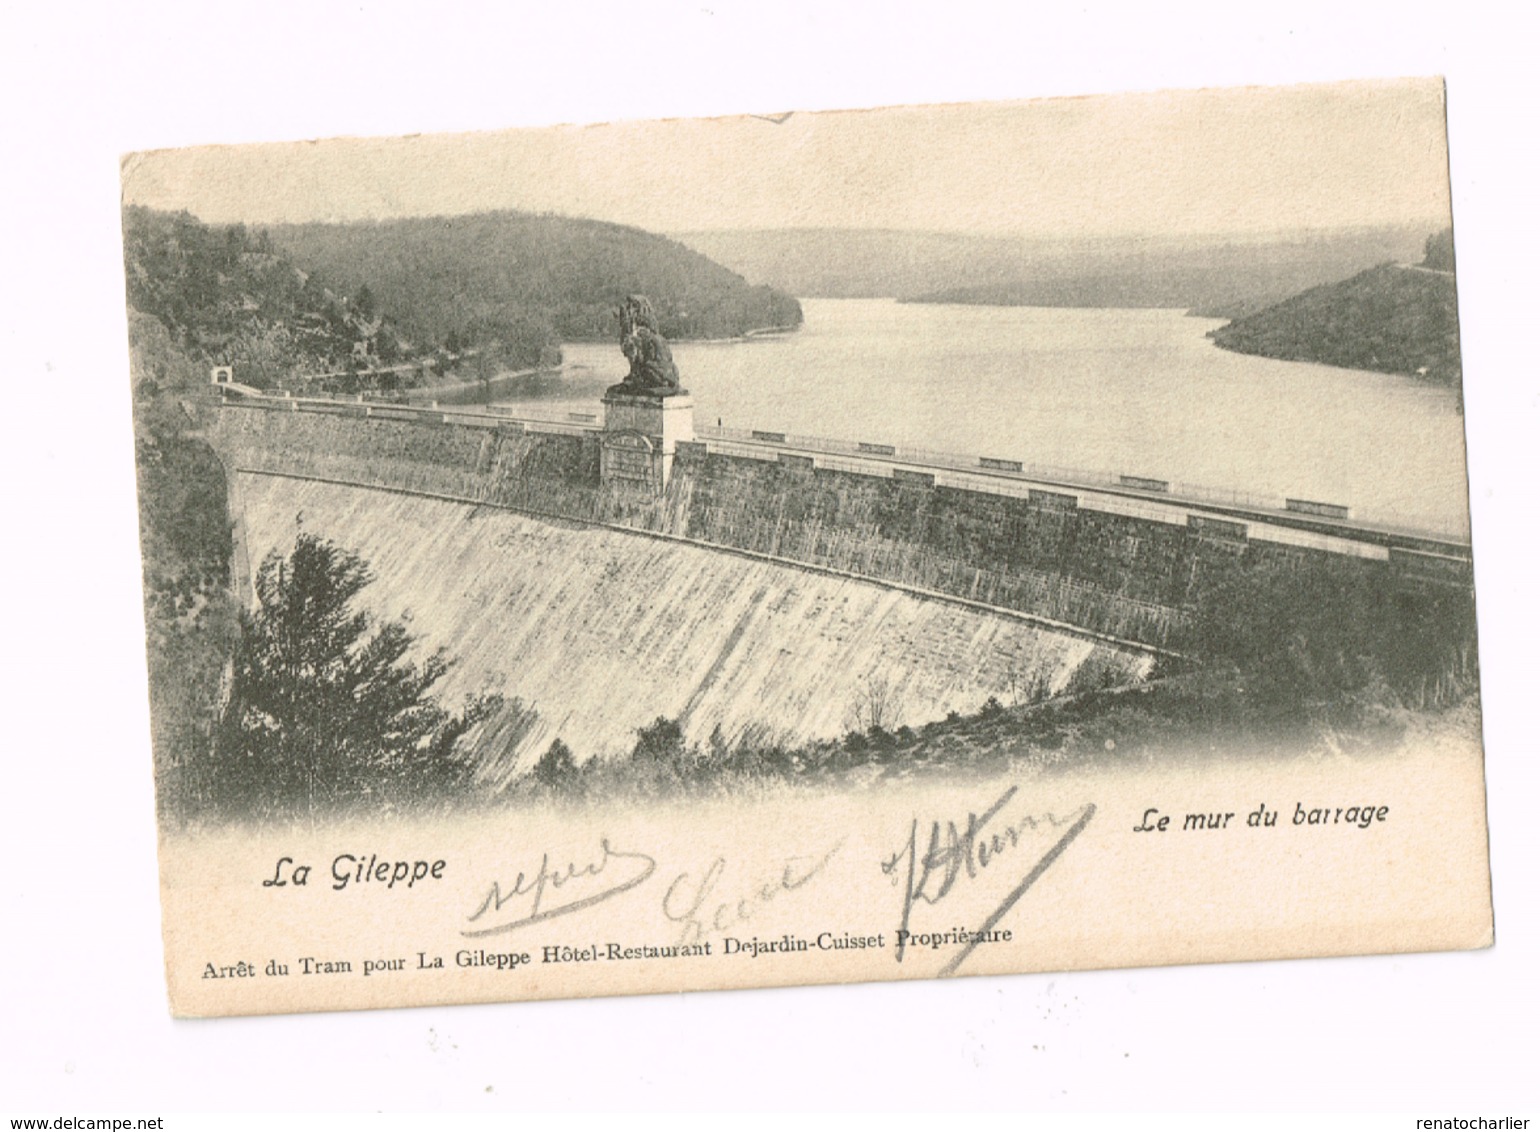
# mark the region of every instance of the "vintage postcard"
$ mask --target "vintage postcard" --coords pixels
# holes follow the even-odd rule
[[[167,978],[175,1014],[209,1016],[1483,947],[1492,935],[1455,267],[1442,83],[1431,79],[666,121],[149,152],[123,159],[123,218]]]

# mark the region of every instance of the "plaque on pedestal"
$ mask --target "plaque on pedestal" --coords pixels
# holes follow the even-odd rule
[[[622,482],[645,486],[659,493],[667,486],[677,442],[693,440],[693,399],[685,391],[669,395],[627,392],[624,386],[614,386],[603,399],[605,415],[601,444],[601,480],[606,483]]]

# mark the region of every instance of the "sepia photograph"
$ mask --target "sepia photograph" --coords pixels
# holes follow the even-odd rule
[[[529,1111],[885,1111],[896,1125],[935,1111],[1028,1111],[1044,1128],[1280,1126],[1521,1129],[1534,1115],[1533,685],[1536,411],[1527,333],[1535,297],[1526,16],[1384,4],[1257,8],[878,4],[290,5],[211,11],[173,0],[133,9],[7,12],[6,319],[11,768],[3,798],[7,914],[0,1117],[19,1127],[243,1128],[273,1112],[335,1124],[494,1124]]]
[[[141,153],[123,160],[124,240],[154,743],[173,1007],[194,1014],[1344,952],[1479,946],[1490,940],[1473,585],[1443,86],[1435,79],[810,113]],[[1174,869],[1145,899],[1211,898],[1214,855],[1235,859],[1236,913],[1174,938],[1095,911],[1147,869]],[[1256,900],[1301,867],[1278,862],[1277,847],[1332,863],[1338,910],[1321,918]],[[1440,872],[1391,897],[1378,886],[1435,851]],[[258,940],[274,957],[258,970],[223,958]],[[244,926],[222,937],[207,926],[210,901]],[[1429,794],[1456,836],[1427,840]]]

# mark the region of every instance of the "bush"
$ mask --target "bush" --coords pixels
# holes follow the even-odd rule
[[[1211,664],[1229,664],[1239,671],[1250,704],[1281,717],[1326,719],[1359,714],[1372,702],[1395,707],[1404,701],[1427,707],[1456,700],[1474,688],[1475,603],[1468,589],[1417,592],[1400,589],[1382,569],[1348,570],[1338,563],[1303,563],[1253,567],[1237,571],[1209,593],[1180,646]],[[1430,699],[1428,687],[1445,690]]]

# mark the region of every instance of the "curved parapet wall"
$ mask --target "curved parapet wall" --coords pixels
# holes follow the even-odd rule
[[[708,455],[698,446],[682,446],[666,491],[656,496],[601,482],[598,433],[560,425],[536,433],[513,424],[494,427],[391,418],[378,408],[370,418],[303,411],[274,411],[231,406],[223,411],[212,437],[228,467],[411,490],[492,503],[530,513],[667,534],[957,596],[1161,648],[1180,612],[1143,596],[1097,585],[1084,575],[1104,576],[1100,547],[1087,543],[1081,549],[1093,570],[1044,569],[1026,555],[1027,546],[995,545],[994,552],[932,520],[949,513],[955,524],[1003,530],[992,515],[1002,501],[975,493],[941,493],[896,481],[822,470],[807,468]],[[935,505],[913,510],[920,496],[934,496]],[[1007,540],[1023,533],[1020,524],[1002,531]],[[1050,511],[1043,520],[1056,529],[1064,523]],[[1029,522],[1039,511],[1019,506]],[[1060,539],[1036,557],[1048,559]]]
[[[1135,488],[1053,489],[942,468],[927,472],[828,455],[779,452],[773,443],[680,443],[666,490],[658,494],[602,479],[600,434],[590,426],[509,421],[489,414],[432,413],[361,405],[301,405],[287,409],[255,404],[224,408],[212,439],[230,467],[417,491],[489,503],[541,515],[669,535],[998,607],[1147,649],[1182,652],[1191,613],[1248,571],[1315,562],[1339,572],[1413,586],[1469,584],[1469,561],[1448,555],[1445,545],[1397,536],[1387,549],[1382,532],[1334,527],[1314,515],[1254,516],[1141,497]],[[1424,568],[1431,553],[1440,569]]]

